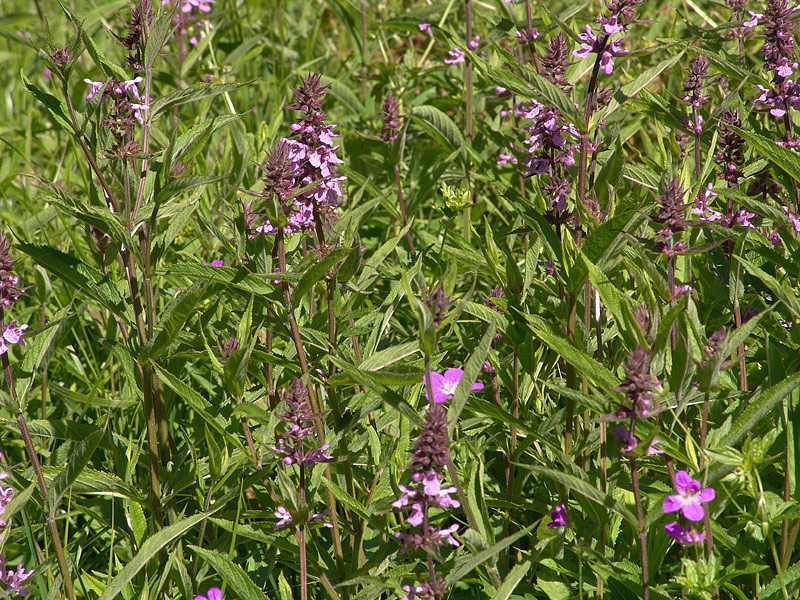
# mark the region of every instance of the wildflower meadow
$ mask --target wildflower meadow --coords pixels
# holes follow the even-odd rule
[[[0,0],[0,524],[0,597],[51,600],[479,600],[797,600],[800,590],[800,5],[780,0]]]

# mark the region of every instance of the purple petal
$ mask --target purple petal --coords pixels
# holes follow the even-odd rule
[[[702,502],[710,502],[715,499],[715,491],[713,488],[709,487],[701,490],[696,496],[697,499]]]
[[[451,368],[446,370],[443,376],[444,381],[453,384],[457,385],[464,373],[463,370],[456,368]]]
[[[671,537],[677,541],[681,543],[684,538],[685,534],[685,530],[679,523],[675,522],[671,522],[664,526],[665,532]]]
[[[682,512],[685,518],[691,521],[701,521],[704,516],[704,511],[702,506],[697,502],[691,501],[682,505]]]
[[[223,600],[222,592],[220,588],[215,587],[209,589],[207,593],[208,595],[208,600]]]
[[[484,384],[477,382],[471,386],[471,391],[478,391],[483,389],[484,388]]]
[[[669,513],[678,511],[682,507],[681,496],[677,495],[670,495],[665,498],[663,502],[662,507],[665,513]]]
[[[676,490],[680,493],[684,493],[692,491],[692,485],[697,482],[694,481],[685,470],[681,470],[676,473],[675,482],[675,486]]]

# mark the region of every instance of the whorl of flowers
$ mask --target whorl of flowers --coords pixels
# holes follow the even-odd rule
[[[719,128],[718,148],[715,154],[715,163],[723,169],[719,174],[719,178],[725,180],[732,188],[738,188],[739,179],[744,176],[741,167],[744,161],[743,146],[744,140],[728,126],[740,127],[741,124],[736,111],[725,109],[720,118],[721,124]]]
[[[657,232],[656,251],[672,255],[676,252],[684,249],[682,242],[674,243],[674,234],[684,230],[688,222],[685,218],[686,205],[683,201],[684,192],[678,177],[673,177],[666,185],[663,193],[659,198],[659,209],[657,214],[650,219],[662,227]]]
[[[395,98],[391,93],[387,93],[382,108],[382,114],[381,118],[384,124],[381,139],[392,144],[397,140],[397,132],[401,126],[401,120],[399,107]]]
[[[185,36],[192,34],[188,42],[192,45],[197,45],[200,40],[206,37],[205,26],[210,29],[214,29],[214,25],[207,21],[203,22],[204,27],[199,30],[199,39],[195,32],[198,18],[203,14],[207,14],[213,9],[211,5],[216,3],[216,0],[162,0],[162,6],[170,4],[175,10],[172,20],[173,25],[178,26],[181,35]]]
[[[651,357],[642,347],[637,346],[635,350],[630,354],[626,363],[623,367],[626,375],[625,379],[615,389],[625,394],[627,405],[621,405],[616,414],[632,419],[648,417],[652,398],[652,390],[659,385],[658,379],[649,373]],[[633,425],[630,432],[633,434]]]
[[[100,102],[110,99],[112,106],[107,117],[103,121],[103,125],[119,137],[127,137],[133,134],[135,122],[144,123],[143,112],[149,110],[148,99],[142,97],[137,86],[144,80],[140,76],[130,80],[122,81],[114,79],[108,80],[106,83],[83,79],[90,89],[86,97],[87,102],[91,100],[100,92]]]
[[[300,379],[295,378],[293,382],[282,398],[288,409],[277,416],[290,426],[284,434],[286,438],[279,438],[277,446],[273,446],[272,450],[283,457],[282,461],[286,466],[301,463],[308,467],[320,462],[332,460],[333,457],[325,454],[329,446],[328,444],[305,451],[305,438],[314,434],[313,422],[322,417],[323,413],[313,412],[307,400],[307,390]]]
[[[573,51],[573,55],[585,59],[591,53],[597,53],[600,58],[599,64],[602,71],[606,74],[611,74],[614,64],[613,57],[628,53],[622,47],[623,35],[630,23],[634,22],[635,16],[635,8],[644,0],[617,0],[608,3],[607,6],[610,16],[600,16],[597,20],[600,26],[600,32],[595,36],[591,25],[585,25],[585,33],[578,34],[581,43],[579,48]],[[611,37],[619,33],[619,37],[613,38]]]
[[[566,43],[566,39],[563,33],[559,33],[550,43],[545,54],[541,60],[543,71],[543,75],[554,84],[565,88],[569,86],[569,83],[564,75],[566,68],[573,63],[568,62],[568,48]]]
[[[0,583],[2,583],[2,590],[6,592],[9,596],[15,595],[24,596],[30,594],[30,590],[24,587],[26,580],[33,576],[34,570],[26,571],[21,563],[16,569],[12,568],[7,568],[5,564],[5,557],[0,553]],[[10,476],[8,472],[0,471],[0,542],[3,538],[3,533],[9,523],[3,518],[7,506],[13,498],[15,491],[13,487],[4,485],[3,482]]]
[[[290,126],[292,138],[282,138],[276,151],[281,155],[269,158],[282,166],[284,172],[269,174],[270,164],[266,165],[268,186],[272,184],[282,203],[289,222],[281,227],[287,233],[313,228],[318,217],[323,222],[330,222],[342,195],[340,184],[345,178],[336,176],[336,165],[343,163],[336,153],[340,146],[333,144],[333,138],[341,137],[333,132],[335,125],[325,123],[326,115],[321,109],[327,89],[320,82],[321,74],[313,73],[302,80],[301,84],[295,91],[296,101],[287,108],[303,112],[302,116]],[[266,234],[276,233],[276,224],[265,218],[264,224],[256,229]],[[316,184],[311,188],[299,193],[295,190]],[[292,193],[290,198],[287,186],[291,178]],[[282,181],[279,185],[273,182],[278,178]]]
[[[773,90],[759,85],[761,94],[755,103],[765,105],[769,110],[770,116],[783,117],[789,107],[800,109],[800,85],[790,78],[798,67],[798,63],[795,59],[795,45],[792,33],[791,15],[798,9],[789,7],[787,0],[769,0],[763,16],[752,12],[753,19],[744,26],[753,26],[759,22],[763,22],[765,39],[764,48],[764,70],[773,73]]]
[[[11,306],[18,301],[24,291],[18,287],[19,279],[12,271],[16,263],[12,256],[10,242],[0,233],[0,311]],[[0,319],[0,355],[5,354],[9,348],[9,344],[21,343],[27,345],[22,337],[24,332],[28,328],[27,324],[18,325],[16,319],[7,324],[4,319]]]
[[[399,485],[402,496],[391,504],[400,511],[411,511],[407,519],[408,524],[416,528],[415,532],[407,534],[396,532],[394,536],[403,542],[403,550],[422,548],[432,552],[439,546],[446,543],[456,546],[461,545],[452,535],[458,529],[458,525],[454,524],[447,528],[441,529],[429,523],[429,509],[434,507],[443,509],[460,507],[460,503],[449,495],[456,491],[455,487],[442,487],[449,456],[449,440],[447,430],[447,411],[442,404],[435,404],[429,409],[421,426],[420,434],[413,444],[414,448],[410,467],[413,471],[410,486]]]
[[[140,71],[144,69],[142,60],[143,42],[145,31],[153,21],[154,15],[150,0],[141,0],[132,7],[130,20],[126,22],[126,27],[130,32],[126,37],[122,39],[122,43],[131,53],[127,58],[127,62],[132,69],[136,71]]]

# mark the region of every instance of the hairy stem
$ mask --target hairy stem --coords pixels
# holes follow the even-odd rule
[[[643,593],[643,600],[649,600],[649,577],[647,545],[647,533],[644,523],[644,517],[639,483],[637,466],[635,458],[630,458],[630,464],[633,489],[635,501],[637,518],[639,529],[638,533],[641,561]]]

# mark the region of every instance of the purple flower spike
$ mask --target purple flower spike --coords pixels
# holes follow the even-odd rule
[[[665,513],[675,512],[681,510],[685,518],[691,521],[699,521],[703,519],[704,511],[701,502],[709,502],[715,499],[715,493],[714,489],[709,487],[701,489],[701,485],[699,481],[692,479],[685,470],[680,470],[676,475],[675,485],[677,493],[666,497],[663,502],[663,509]]]
[[[456,389],[464,373],[463,370],[456,368],[450,368],[443,374],[436,372],[430,372],[431,382],[433,390],[433,395],[434,403],[439,404],[443,403],[454,395]],[[484,388],[483,384],[476,382],[471,387],[471,391],[477,391]],[[426,397],[429,397],[426,392]]]
[[[194,600],[223,600],[223,597],[221,589],[217,587],[212,587],[207,591],[206,595],[199,595],[195,596]]]
[[[551,522],[545,526],[549,529],[559,527],[566,527],[568,523],[567,518],[567,514],[566,507],[564,503],[563,503],[556,506],[550,514]]]
[[[699,533],[694,529],[689,527],[685,528],[675,521],[664,526],[665,532],[671,537],[681,544],[688,545],[702,542],[706,538],[706,534]]]

